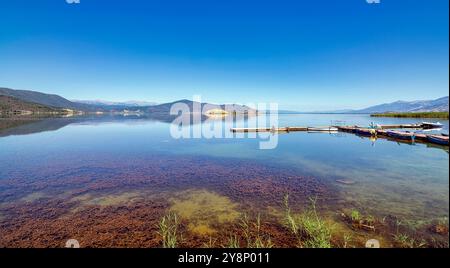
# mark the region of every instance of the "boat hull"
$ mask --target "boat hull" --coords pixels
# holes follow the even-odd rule
[[[444,136],[429,135],[428,137],[428,141],[435,144],[444,145],[449,145],[449,138]]]
[[[318,128],[308,127],[307,130],[309,132],[336,132],[339,130],[336,128],[332,127]]]
[[[387,131],[387,135],[392,138],[404,140],[414,140],[414,135],[410,133],[394,131]]]
[[[443,127],[444,126],[440,123],[436,123],[424,122],[422,124],[422,128],[427,129],[438,129]]]
[[[372,129],[356,129],[355,132],[356,134],[364,136],[375,136],[377,134],[376,130]]]

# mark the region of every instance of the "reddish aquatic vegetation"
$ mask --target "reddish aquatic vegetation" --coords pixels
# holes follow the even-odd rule
[[[96,206],[87,207],[75,213],[70,213],[69,210],[73,204],[69,203],[51,201],[51,202],[32,204],[25,206],[21,205],[9,207],[7,210],[11,212],[7,219],[3,220],[0,225],[0,247],[63,247],[68,239],[77,239],[82,247],[158,247],[161,242],[156,234],[158,221],[164,213],[166,206],[163,201],[154,201],[138,202],[128,206],[111,206],[103,208]]]
[[[76,212],[71,212],[71,208],[75,207],[77,202],[57,200],[59,201],[46,201],[23,204],[11,205],[1,210],[8,213],[8,217],[0,222],[0,247],[63,247],[68,239],[77,239],[82,247],[161,247],[162,241],[158,233],[158,223],[161,217],[167,212],[168,206],[166,200],[152,200],[140,201],[124,206],[87,206]],[[177,246],[182,247],[205,247],[210,238],[214,241],[213,247],[227,247],[229,235],[236,236],[240,242],[240,246],[246,247],[246,238],[240,225],[240,221],[222,226],[220,232],[210,237],[199,235],[188,231],[187,226],[189,222],[182,220],[180,228],[183,238]],[[286,229],[275,221],[262,221],[260,233],[261,237],[268,238],[278,247],[294,247],[296,242]]]
[[[85,247],[157,247],[162,244],[157,233],[157,223],[167,208],[168,201],[155,201],[149,198],[125,204],[104,206],[88,205],[77,199],[87,196],[119,195],[124,192],[141,191],[149,195],[163,193],[169,195],[189,189],[207,189],[221,194],[239,203],[253,204],[257,208],[280,202],[286,191],[299,200],[304,199],[311,195],[322,195],[327,190],[318,180],[299,176],[292,172],[266,167],[254,162],[189,157],[151,156],[122,160],[106,156],[91,162],[87,159],[69,159],[52,161],[52,165],[47,167],[27,167],[4,174],[0,184],[1,215],[0,226],[0,247],[62,247],[67,239],[75,238]],[[289,244],[288,240],[274,223],[266,227],[280,246]],[[183,246],[201,246],[206,242],[205,237],[187,233]],[[230,232],[236,231],[231,223]]]
[[[245,200],[258,200],[259,206],[281,205],[284,195],[289,193],[293,201],[297,203],[305,204],[309,202],[309,197],[317,197],[321,199],[333,198],[334,194],[317,180],[313,178],[297,176],[293,177],[278,177],[277,175],[267,176],[269,177],[247,178],[233,180],[229,183],[229,187],[233,194],[231,195],[239,197],[245,202]]]
[[[283,196],[288,193],[293,204],[299,208],[305,207],[309,202],[309,197],[317,197],[319,206],[324,205],[332,208],[339,193],[317,178],[301,175],[295,170],[268,167],[254,161],[247,161],[194,157],[166,156],[148,156],[123,159],[106,155],[100,159],[70,159],[54,159],[49,166],[29,166],[8,171],[2,171],[0,185],[0,247],[63,247],[67,239],[77,239],[83,247],[160,247],[162,243],[161,238],[157,233],[159,220],[167,211],[170,206],[169,199],[171,195],[191,189],[206,189],[220,194],[241,205],[240,212],[264,211],[268,206],[282,208]],[[296,247],[297,242],[285,227],[276,220],[266,215],[261,225],[261,235],[270,238],[275,247]],[[242,246],[245,246],[245,237],[238,223],[228,223],[221,226],[215,226],[220,232],[211,236],[215,247],[227,246],[230,235],[236,235]],[[113,196],[136,191],[142,192],[142,198],[121,204],[97,204],[83,203],[82,197],[89,195],[93,197]],[[205,247],[210,238],[190,232],[187,227],[189,223],[185,219],[180,226],[184,239],[180,242],[179,247]],[[395,230],[394,219],[391,224],[388,218],[385,224],[375,223],[375,233],[389,237]],[[441,242],[445,245],[445,238],[438,237]],[[441,228],[435,228],[435,233],[442,232]]]
[[[139,189],[146,188],[158,191],[175,191],[193,188],[208,188],[225,194],[231,198],[246,198],[250,195],[254,196],[278,194],[282,196],[287,192],[299,193],[302,197],[320,195],[326,191],[326,187],[318,179],[299,176],[294,171],[282,171],[278,169],[265,167],[255,162],[216,160],[190,157],[176,158],[165,156],[131,159],[124,161],[119,161],[115,158],[107,158],[91,162],[90,166],[85,165],[90,159],[59,162],[53,163],[51,167],[24,168],[23,172],[14,172],[6,175],[0,182],[0,201],[14,201],[36,192],[45,192],[52,196],[67,194],[74,196],[90,192],[115,192],[119,189]]]

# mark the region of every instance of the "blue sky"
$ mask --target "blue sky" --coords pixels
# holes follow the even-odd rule
[[[140,100],[163,102],[184,98],[192,99],[193,94],[201,94],[204,101],[219,103],[278,102],[281,108],[300,110],[329,110],[347,108],[361,108],[371,105],[398,100],[432,99],[448,95],[449,79],[449,0],[381,0],[381,4],[367,4],[365,0],[185,0],[81,0],[81,4],[67,4],[65,0],[1,0],[0,8],[0,86],[21,89],[28,89],[58,94],[71,99]]]

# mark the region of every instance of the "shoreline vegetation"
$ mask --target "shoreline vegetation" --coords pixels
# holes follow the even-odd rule
[[[71,116],[76,115],[82,113],[73,109],[52,107],[42,104],[24,101],[13,97],[0,95],[0,117],[4,118],[20,116],[39,116],[43,117],[48,116]]]
[[[434,118],[445,119],[449,119],[449,112],[406,112],[402,113],[381,113],[371,114],[371,117],[387,117],[406,118]]]
[[[388,216],[381,219],[370,215],[366,215],[355,209],[351,209],[340,213],[338,219],[332,219],[321,214],[316,206],[317,198],[310,198],[310,205],[301,211],[294,212],[290,206],[289,197],[287,193],[283,199],[284,212],[274,218],[261,217],[261,213],[251,216],[245,213],[241,214],[236,223],[230,223],[220,232],[209,236],[195,236],[196,239],[205,240],[200,248],[278,248],[287,246],[293,248],[361,248],[365,247],[428,248],[448,248],[448,242],[445,238],[448,234],[448,218],[430,220],[430,222],[417,224],[405,222],[393,216]],[[158,226],[158,234],[161,247],[166,248],[193,247],[189,240],[191,235],[186,227],[189,223],[182,219],[174,211],[170,211],[160,219]],[[380,239],[379,241],[372,238]]]

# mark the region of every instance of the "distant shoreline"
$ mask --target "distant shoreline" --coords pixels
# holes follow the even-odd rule
[[[371,114],[371,117],[387,117],[406,118],[432,118],[449,119],[449,112],[406,112],[404,113],[387,113]]]
[[[310,114],[329,115],[341,114],[346,115],[370,115],[370,113],[366,113],[348,112],[306,112],[288,111],[273,111],[275,110],[269,111],[269,110],[267,111],[259,111],[260,114],[265,114],[263,113],[270,114],[268,113],[277,114]]]

